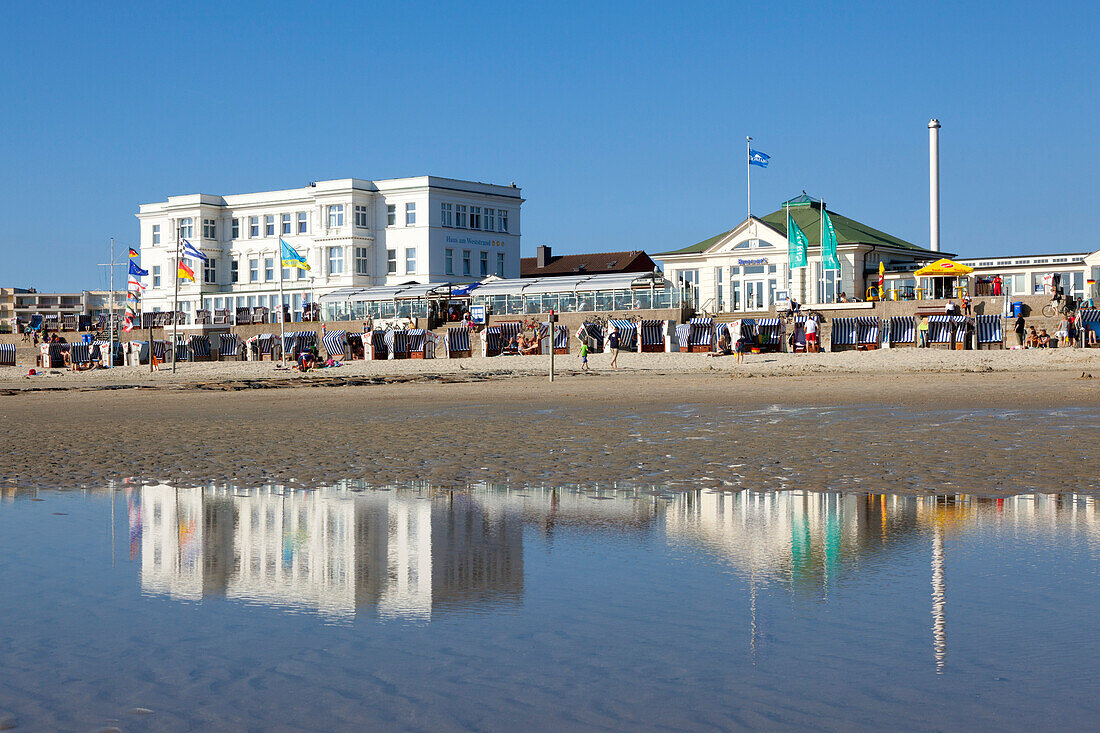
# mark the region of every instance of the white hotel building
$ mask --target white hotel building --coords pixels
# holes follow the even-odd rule
[[[196,310],[263,306],[277,308],[279,294],[280,237],[305,257],[312,269],[283,268],[284,302],[299,320],[303,305],[339,288],[436,282],[469,283],[491,275],[515,279],[520,274],[520,211],[523,200],[519,188],[428,176],[375,181],[344,179],[317,182],[298,189],[223,196],[202,194],[169,197],[167,201],[139,206],[141,267],[149,271],[142,305],[145,312],[173,310],[178,235],[184,238],[210,258],[206,263],[184,259],[195,272],[196,282],[179,281],[179,309],[191,318]]]

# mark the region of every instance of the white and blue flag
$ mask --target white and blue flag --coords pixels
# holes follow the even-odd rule
[[[770,156],[760,151],[749,149],[749,157],[748,161],[750,165],[755,165],[766,168],[770,159]]]
[[[182,255],[195,258],[204,262],[208,260],[208,257],[202,253],[184,238],[183,243]]]

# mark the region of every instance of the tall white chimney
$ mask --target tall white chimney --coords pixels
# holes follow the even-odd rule
[[[939,186],[939,130],[941,126],[939,120],[932,118],[928,124],[929,132],[930,197],[930,250],[938,252],[940,248]]]

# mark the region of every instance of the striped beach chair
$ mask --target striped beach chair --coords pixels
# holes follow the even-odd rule
[[[0,344],[0,366],[16,366],[16,344]]]
[[[163,340],[154,340],[151,345],[152,353],[159,363],[165,363],[171,359],[171,355],[170,342]],[[146,353],[146,358],[144,363],[148,363],[148,354]]]
[[[233,321],[234,325],[242,325],[251,323],[251,309],[245,305],[234,309]]]
[[[369,338],[369,334],[354,332],[347,333],[347,341],[346,350],[348,359],[353,360],[366,358],[366,353],[364,349],[364,340]]]
[[[469,328],[463,326],[448,328],[444,340],[444,346],[447,358],[467,358],[472,356],[470,333]]]
[[[231,314],[230,309],[214,309],[212,323],[216,325],[228,325],[231,321]]]
[[[550,322],[541,323],[540,344],[542,354],[549,354],[550,344],[549,334],[553,331],[554,335],[554,341],[553,345],[554,353],[560,355],[569,353],[569,337],[568,328],[562,324],[554,324],[552,329]]]
[[[618,335],[619,339],[619,348],[623,351],[633,351],[637,350],[636,341],[636,324],[632,321],[624,319],[610,319],[608,330],[609,334],[613,326]],[[605,349],[610,348],[605,345]]]
[[[286,332],[282,334],[282,352],[288,359],[292,360],[296,359],[299,351],[298,336],[298,332]]]
[[[502,347],[501,326],[487,326],[482,335],[482,356],[488,357],[499,356],[502,351]]]
[[[844,350],[844,348],[839,349],[836,347],[856,347],[858,342],[858,326],[857,319],[852,317],[845,318],[832,318],[831,325],[830,347],[832,351],[837,351]]]
[[[981,349],[1004,348],[1004,342],[1001,315],[994,314],[992,315],[978,315],[975,319],[975,330],[977,346]]]
[[[916,330],[913,316],[894,316],[889,319],[889,344],[891,348],[906,346],[916,346]]]
[[[209,335],[201,335],[197,334],[190,337],[189,347],[193,361],[201,360],[208,361],[212,359],[210,339]]]
[[[672,350],[668,334],[668,321],[660,320],[642,320],[638,327],[638,352],[643,353],[658,353]]]
[[[690,350],[690,336],[692,328],[689,323],[680,323],[675,328],[675,332],[677,351],[686,352]]]
[[[856,340],[857,348],[864,350],[873,350],[879,348],[881,341],[880,335],[881,331],[881,318],[872,316],[862,316],[856,318],[857,331]]]
[[[238,360],[242,357],[241,341],[240,337],[235,334],[219,334],[219,360]]]
[[[253,324],[262,324],[268,322],[269,309],[267,307],[259,306],[250,308],[250,322]]]
[[[186,336],[177,337],[176,346],[176,361],[192,361],[192,352],[190,346],[190,337]]]
[[[1077,324],[1086,347],[1095,347],[1100,346],[1100,309],[1092,308],[1083,308],[1078,311]]]
[[[270,360],[274,360],[276,356],[277,343],[275,334],[271,333],[262,333],[257,336],[254,344],[256,360],[262,360],[266,357]]]
[[[329,359],[348,360],[348,341],[346,329],[326,332],[322,338],[322,342]]]
[[[67,331],[77,331],[79,323],[78,314],[66,314],[62,316],[61,325],[62,330]]]
[[[122,343],[117,340],[113,342],[115,351],[113,360],[109,359],[111,345],[111,341],[107,340],[97,340],[92,343],[99,349],[99,361],[106,366],[118,366],[124,364],[123,351]]]
[[[37,365],[43,368],[57,368],[65,366],[65,354],[69,345],[57,343],[44,343],[40,345],[40,352],[37,359]]]
[[[714,319],[709,317],[693,317],[689,322],[690,329],[688,335],[688,351],[698,353],[705,353],[711,350],[714,339]]]
[[[375,330],[363,333],[362,338],[364,346],[364,358],[370,360],[384,360],[389,358],[389,350],[387,344],[387,332],[380,330]]]
[[[603,349],[604,335],[604,330],[600,324],[587,322],[582,324],[575,335],[582,342],[587,343],[591,352],[596,353],[602,353]]]
[[[512,353],[509,344],[525,330],[524,326],[524,322],[516,321],[504,321],[499,323],[500,328],[501,346],[501,353]]]
[[[388,359],[405,359],[409,358],[409,333],[403,329],[391,329],[384,332],[384,336],[388,354]]]
[[[71,343],[69,350],[69,359],[70,365],[77,366],[89,366],[91,362],[92,345],[83,343]]]
[[[427,359],[434,358],[435,344],[435,335],[424,329],[410,329],[406,331],[408,339],[408,358],[413,359]]]
[[[929,342],[932,344],[942,344],[949,345],[953,342],[954,320],[955,316],[947,315],[932,315],[927,318],[929,326]]]
[[[784,350],[785,340],[785,329],[783,319],[777,318],[763,318],[755,319],[755,327],[757,334],[757,342],[763,352],[780,352]]]
[[[968,350],[972,348],[971,340],[973,335],[974,327],[972,319],[966,316],[958,315],[952,316],[953,322],[952,347],[957,350]]]

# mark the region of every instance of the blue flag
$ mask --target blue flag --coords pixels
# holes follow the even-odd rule
[[[182,240],[183,248],[182,254],[186,257],[191,257],[204,262],[208,261],[208,257],[191,244],[188,240],[184,239]]]
[[[771,156],[759,151],[750,149],[749,152],[749,157],[748,161],[750,165],[756,165],[765,168],[767,167]]]
[[[136,276],[146,276],[150,273],[148,271],[141,268],[131,259],[129,262],[129,274]]]
[[[305,258],[280,237],[281,249],[281,263],[282,267],[296,267],[307,271],[311,269]]]

